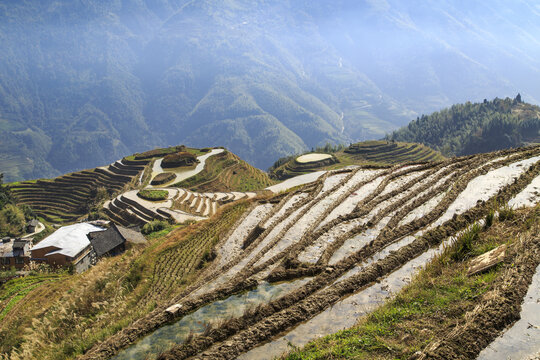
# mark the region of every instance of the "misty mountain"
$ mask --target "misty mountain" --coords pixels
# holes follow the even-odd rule
[[[12,0],[0,3],[0,171],[6,173],[6,180],[53,176],[78,169],[102,165],[127,154],[155,147],[184,143],[191,146],[225,146],[259,168],[267,168],[277,158],[329,142],[344,143],[381,137],[423,113],[459,102],[521,93],[528,102],[540,99],[539,69],[539,8],[531,2],[507,3],[498,0],[482,6],[454,1],[431,3],[386,1],[261,1],[235,0],[213,1],[159,0],[73,1],[31,0],[23,2]]]

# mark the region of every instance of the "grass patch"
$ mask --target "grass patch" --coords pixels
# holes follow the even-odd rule
[[[138,191],[137,196],[143,199],[151,201],[162,201],[167,199],[168,197],[168,191],[164,190],[159,190],[143,189],[145,190],[140,190]]]
[[[60,274],[41,274],[37,275],[33,275],[15,278],[7,282],[0,291],[0,321],[4,319],[11,309],[27,296],[32,290],[46,283],[60,280],[63,276]]]

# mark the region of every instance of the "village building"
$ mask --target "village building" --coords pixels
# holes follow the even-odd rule
[[[31,260],[37,262],[46,263],[52,266],[58,267],[72,264],[77,272],[81,272],[87,269],[91,264],[92,247],[87,235],[92,232],[103,231],[106,229],[87,223],[80,223],[62,227],[30,249],[31,251]]]
[[[17,239],[6,237],[8,238],[3,238],[0,244],[0,267],[3,269],[9,269],[14,268],[20,270],[25,266],[29,264],[30,258],[30,254],[29,249],[32,239],[23,239],[17,238]]]
[[[99,231],[91,232],[87,235],[90,242],[95,253],[95,257],[98,258],[106,256],[115,256],[125,251],[126,246],[126,242],[141,244],[146,243],[146,240],[137,228],[126,228],[112,223],[111,227],[104,231]]]

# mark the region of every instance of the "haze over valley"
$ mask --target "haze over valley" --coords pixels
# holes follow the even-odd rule
[[[239,0],[213,1],[152,0],[103,2],[93,1],[9,1],[0,3],[0,168],[8,181],[55,176],[71,171],[102,165],[132,153],[169,145],[225,146],[258,168],[266,169],[279,157],[299,153],[329,142],[335,144],[380,138],[419,116],[457,103],[515,96],[519,92],[528,103],[539,103],[539,6],[530,0],[517,3],[493,0],[487,4],[449,1],[425,2],[371,1],[343,1],[321,2],[277,0],[272,2]]]

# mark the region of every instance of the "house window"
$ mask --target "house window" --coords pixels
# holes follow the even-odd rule
[[[2,257],[1,260],[2,265],[10,265],[10,258],[4,257]]]
[[[24,258],[22,257],[16,257],[15,260],[15,264],[24,264]]]

